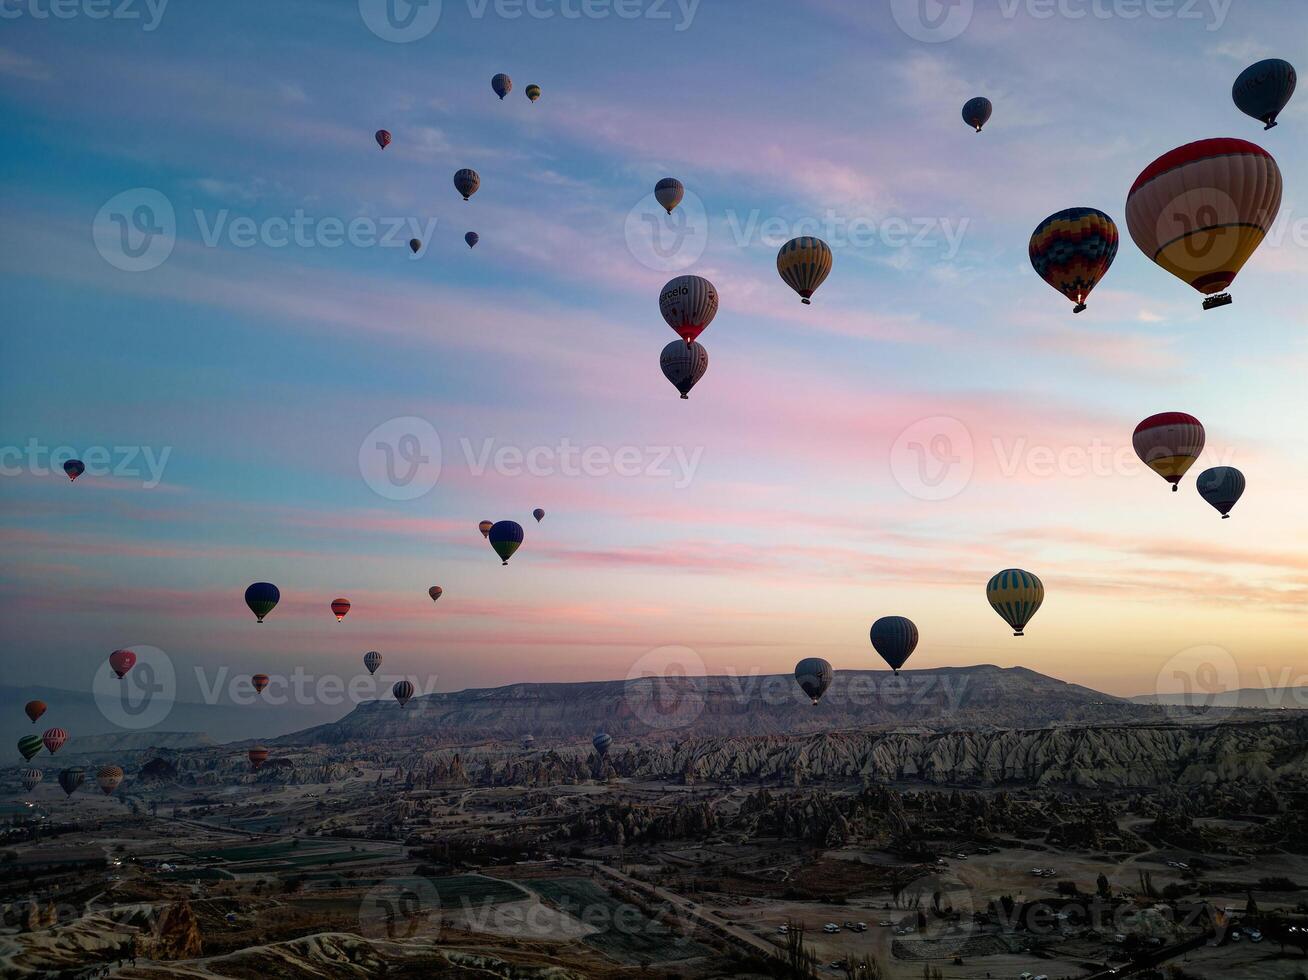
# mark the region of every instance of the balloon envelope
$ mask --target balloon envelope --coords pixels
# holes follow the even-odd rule
[[[363,663],[370,674],[374,674],[383,662],[383,656],[377,651],[368,651],[363,658]]]
[[[512,89],[512,80],[506,73],[498,73],[492,77],[491,85],[493,90],[502,101]]]
[[[612,737],[608,734],[604,732],[597,732],[593,737],[592,744],[598,755],[604,757],[607,753],[612,743]]]
[[[1139,423],[1133,434],[1133,446],[1138,456],[1147,466],[1172,485],[1174,492],[1180,480],[1201,454],[1205,443],[1205,430],[1198,419],[1186,413],[1178,412],[1167,412],[1150,416]]]
[[[250,749],[247,753],[247,757],[250,763],[252,770],[257,771],[267,760],[270,754],[268,748],[261,746],[257,746]]]
[[[1057,212],[1040,223],[1032,234],[1029,244],[1029,255],[1033,268],[1049,285],[1060,292],[1075,304],[1073,312],[1078,313],[1086,309],[1085,300],[1112,264],[1119,247],[1118,227],[1108,215],[1094,208],[1076,207]]]
[[[467,232],[464,237],[465,241],[470,248],[474,248],[479,242],[479,235],[475,232]]]
[[[541,508],[537,508],[532,511],[533,516],[538,523],[542,520],[545,515],[545,511]]]
[[[31,700],[25,704],[24,710],[29,719],[34,723],[46,712],[47,706],[45,702],[38,700]]]
[[[390,132],[384,129],[380,129],[375,134],[375,139],[381,149],[385,149],[392,141],[392,136]]]
[[[680,393],[682,399],[688,399],[689,393],[706,372],[708,365],[707,349],[701,344],[695,341],[688,345],[683,342],[673,341],[665,346],[660,355],[660,367],[666,378]]]
[[[274,584],[263,582],[257,582],[250,585],[245,592],[245,601],[247,605],[257,618],[257,622],[262,623],[266,615],[272,611],[279,601],[280,597],[279,589]]]
[[[414,693],[414,686],[410,681],[405,680],[394,683],[392,691],[393,695],[402,708],[410,700]]]
[[[43,733],[42,738],[42,742],[49,752],[53,754],[67,741],[68,735],[64,729],[60,728],[50,728]]]
[[[135,665],[137,658],[133,650],[121,649],[111,653],[109,657],[109,663],[114,673],[119,679],[123,679],[128,671]]]
[[[524,531],[520,524],[513,521],[503,520],[495,523],[489,531],[488,538],[493,549],[502,560],[502,565],[507,565],[510,557],[518,550],[524,539]]]
[[[659,298],[659,308],[666,322],[688,344],[692,343],[714,319],[719,307],[719,299],[715,286],[708,280],[700,276],[684,275],[671,280],[664,286]]]
[[[1217,294],[1228,287],[1262,241],[1279,213],[1282,193],[1281,173],[1274,159],[1262,148],[1241,139],[1224,138],[1198,141],[1167,152],[1144,169],[1131,188],[1126,204],[1127,225],[1134,242],[1149,259],[1203,294]],[[1230,298],[1216,297],[1205,300],[1205,308],[1221,305]]]
[[[488,520],[484,520],[479,523],[478,527],[484,538],[488,536],[490,531],[493,526],[494,522]]]
[[[1234,467],[1226,466],[1220,466],[1207,469],[1200,473],[1196,481],[1196,488],[1202,498],[1219,512],[1224,519],[1229,518],[1229,512],[1243,494],[1246,483],[1243,473]]]
[[[431,586],[428,591],[429,597],[434,601],[438,600],[443,594],[443,589],[439,586]]]
[[[85,471],[85,467],[81,460],[74,459],[69,459],[63,465],[63,470],[72,482]]]
[[[902,616],[890,616],[880,618],[873,623],[870,630],[870,639],[874,648],[892,669],[897,673],[915,649],[919,640],[918,629],[912,621]]]
[[[1024,628],[1042,604],[1044,593],[1043,585],[1036,575],[1020,569],[1010,568],[999,572],[990,579],[986,588],[986,596],[992,607],[1013,630],[1015,636],[1024,636]]]
[[[777,267],[780,277],[798,293],[803,304],[808,305],[813,294],[825,280],[832,269],[833,257],[829,246],[822,240],[810,235],[793,239],[782,246],[777,257]]]
[[[21,774],[22,784],[25,790],[30,791],[43,780],[43,771],[36,768],[24,768]]]
[[[670,214],[682,200],[684,196],[684,186],[677,178],[666,177],[658,181],[655,188],[655,196],[658,203]]]
[[[974,128],[977,133],[981,132],[984,125],[990,118],[993,110],[993,106],[990,100],[984,97],[974,97],[966,102],[962,110],[962,117],[966,123]]]
[[[37,754],[42,748],[44,743],[42,737],[37,735],[27,735],[19,739],[17,745],[19,751],[25,759],[29,760]]]
[[[71,767],[60,772],[58,779],[59,784],[67,796],[71,796],[83,783],[85,776],[85,770],[81,767]]]
[[[538,84],[532,83],[527,86],[525,93],[528,99],[533,103],[541,97],[542,92],[541,88]]]
[[[1266,131],[1277,125],[1276,117],[1284,108],[1294,93],[1297,82],[1296,70],[1289,62],[1275,58],[1261,61],[1249,66],[1237,77],[1232,90],[1233,101],[1242,112],[1264,123]]]
[[[97,771],[97,783],[105,795],[111,794],[124,779],[124,771],[120,766],[101,766]]]
[[[475,170],[465,168],[457,171],[454,176],[453,181],[456,188],[466,202],[480,187],[480,178]]]
[[[830,686],[833,678],[833,671],[829,662],[822,658],[810,657],[801,660],[795,667],[794,676],[800,687],[815,706]]]
[[[410,240],[409,245],[412,253],[416,254],[420,251],[422,244],[420,240],[415,238]]]
[[[263,673],[257,673],[252,676],[251,681],[252,685],[257,693],[261,693],[268,686],[270,679],[268,675]]]
[[[346,598],[342,597],[338,597],[331,602],[330,608],[339,623],[351,609],[351,602]]]

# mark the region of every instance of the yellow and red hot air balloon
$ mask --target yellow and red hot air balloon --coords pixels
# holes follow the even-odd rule
[[[342,597],[338,597],[331,602],[331,610],[336,617],[338,622],[342,621],[345,616],[351,609],[351,602],[346,598]]]
[[[1205,443],[1205,430],[1198,419],[1186,413],[1178,412],[1167,412],[1150,416],[1138,424],[1133,435],[1133,445],[1138,456],[1147,466],[1172,485],[1172,491],[1177,491],[1180,480],[1202,453]]]
[[[124,778],[124,770],[118,766],[102,766],[97,771],[97,782],[105,795],[111,795]]]
[[[263,673],[257,673],[252,676],[251,681],[256,693],[261,693],[268,686],[270,679],[268,675]]]
[[[489,520],[483,520],[479,523],[478,527],[484,538],[488,537],[494,522]]]
[[[252,770],[257,771],[267,760],[269,756],[269,750],[262,746],[257,746],[250,749],[247,754]]]
[[[1193,142],[1168,152],[1149,165],[1134,182],[1125,204],[1129,233],[1141,251],[1155,263],[1209,297],[1203,302],[1204,310],[1230,303],[1230,295],[1223,293],[1265,237],[1278,214],[1282,193],[1281,173],[1273,157],[1263,148],[1242,139],[1222,138]]]
[[[804,236],[793,239],[781,247],[776,259],[779,276],[801,297],[801,302],[806,305],[810,304],[811,296],[826,279],[832,268],[833,256],[828,244],[816,237]]]

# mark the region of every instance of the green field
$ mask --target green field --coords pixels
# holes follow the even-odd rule
[[[520,901],[529,897],[527,892],[515,884],[507,881],[474,875],[461,875],[430,879],[437,891],[442,909],[460,908],[490,904],[499,904]]]
[[[187,870],[178,870],[160,873],[159,877],[164,880],[175,881],[216,880],[234,880],[234,876],[223,870],[215,868],[198,868]]]
[[[664,962],[711,955],[712,951],[690,938],[684,921],[676,916],[663,921],[652,919],[632,905],[619,901],[590,879],[584,878],[527,880],[523,884],[537,893],[543,900],[599,930],[585,938],[585,943],[605,955],[624,964],[638,965],[645,961]]]

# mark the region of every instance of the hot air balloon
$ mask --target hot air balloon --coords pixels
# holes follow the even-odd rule
[[[71,481],[75,481],[85,470],[85,466],[81,460],[73,459],[69,459],[63,465],[63,470]]]
[[[452,181],[465,202],[480,188],[480,178],[476,171],[468,168],[457,170]]]
[[[377,651],[367,651],[363,658],[363,662],[370,675],[374,674],[383,662],[383,656]]]
[[[433,602],[439,599],[443,594],[443,589],[439,586],[433,586],[429,588],[428,593]]]
[[[659,298],[659,308],[665,320],[673,330],[681,336],[687,345],[695,341],[698,336],[713,320],[718,310],[719,300],[716,289],[710,281],[702,277],[693,275],[684,275],[673,279],[664,286]]]
[[[36,768],[24,768],[21,773],[21,778],[24,789],[30,792],[37,785],[43,780],[43,771]]]
[[[31,700],[25,704],[24,710],[29,719],[34,723],[46,712],[47,706],[45,702],[38,700]]]
[[[512,80],[506,73],[497,73],[491,80],[492,89],[502,101],[512,89]]]
[[[124,678],[127,672],[136,664],[137,656],[133,651],[126,649],[120,649],[111,653],[109,657],[109,663],[114,673],[120,680]]]
[[[1232,90],[1232,99],[1241,111],[1265,124],[1265,131],[1277,126],[1276,117],[1289,101],[1295,91],[1297,80],[1296,71],[1290,63],[1281,59],[1266,59],[1248,67],[1237,77]]]
[[[280,591],[274,584],[263,582],[257,582],[250,585],[245,592],[245,602],[252,612],[256,615],[258,623],[262,623],[264,619],[276,606],[280,598]]]
[[[803,691],[812,701],[815,706],[830,686],[833,678],[833,671],[829,662],[821,658],[812,657],[803,659],[796,665],[794,673],[796,680]]]
[[[993,110],[992,102],[986,97],[975,97],[968,100],[962,108],[962,118],[968,125],[973,127],[977,133],[981,132],[983,127],[990,118]]]
[[[541,96],[542,92],[541,88],[538,84],[532,83],[527,86],[525,93],[528,99],[534,104]]]
[[[535,738],[530,734],[526,734],[521,741],[522,750],[530,751],[534,746]]]
[[[332,613],[336,616],[338,623],[342,621],[346,614],[350,611],[351,605],[350,601],[346,598],[342,597],[338,597],[331,602],[330,606]]]
[[[1281,173],[1274,159],[1263,149],[1242,139],[1220,138],[1191,143],[1168,152],[1149,165],[1134,182],[1126,202],[1127,223],[1132,238],[1144,254],[1161,267],[1208,296],[1203,303],[1204,310],[1228,304],[1232,298],[1224,292],[1264,238],[1279,213],[1282,189]]]
[[[402,680],[395,683],[392,690],[393,695],[402,709],[412,697],[414,693],[414,686],[410,681]]]
[[[1207,469],[1200,473],[1196,481],[1196,488],[1203,499],[1218,511],[1224,520],[1229,518],[1229,512],[1243,494],[1246,483],[1243,473],[1234,467],[1226,466],[1220,466]]]
[[[665,346],[660,355],[660,367],[665,376],[681,394],[681,399],[687,399],[690,391],[706,373],[708,362],[707,348],[697,342],[693,342],[689,345],[678,341],[672,341]]]
[[[469,248],[475,248],[479,241],[479,235],[475,232],[469,232],[465,233],[464,239]]]
[[[1086,309],[1085,300],[1112,264],[1119,246],[1118,228],[1109,216],[1095,208],[1077,207],[1058,212],[1043,220],[1032,234],[1029,245],[1029,256],[1034,269],[1044,281],[1074,302],[1073,313],[1079,313]]]
[[[1138,424],[1133,435],[1133,445],[1141,461],[1172,485],[1174,493],[1181,479],[1202,452],[1205,442],[1205,430],[1197,418],[1183,412],[1167,412],[1150,416]]]
[[[880,618],[873,623],[870,629],[870,640],[876,650],[896,674],[916,648],[919,640],[918,629],[912,621],[902,616],[888,616]]]
[[[261,694],[268,685],[270,681],[269,675],[262,673],[255,673],[251,679],[251,683],[257,694]]]
[[[251,766],[252,771],[257,771],[267,760],[270,754],[268,749],[260,745],[252,748],[248,751],[247,756]]]
[[[655,196],[658,203],[670,214],[682,200],[684,196],[684,186],[677,178],[666,177],[658,181],[655,188]]]
[[[43,733],[42,738],[42,742],[49,752],[53,755],[67,741],[68,735],[64,729],[60,728],[50,728]]]
[[[502,520],[496,522],[491,528],[488,535],[488,539],[493,549],[502,560],[502,564],[507,566],[509,558],[517,551],[524,539],[524,531],[519,523],[508,520]]]
[[[124,770],[118,766],[111,765],[98,768],[96,776],[98,784],[104,794],[110,796],[124,778]]]
[[[533,510],[532,514],[536,521],[540,523],[545,515],[545,511],[541,508],[537,508]]]
[[[392,136],[390,132],[384,129],[380,129],[375,134],[375,139],[381,149],[385,149],[392,141]]]
[[[607,754],[612,743],[612,736],[602,731],[598,731],[593,737],[592,744],[596,752],[600,758],[604,758]]]
[[[1043,585],[1036,575],[1020,569],[1010,568],[999,572],[990,579],[986,588],[986,596],[992,607],[1014,631],[1014,636],[1023,636],[1025,627],[1041,605],[1044,597]]]
[[[85,770],[81,767],[71,767],[61,771],[58,777],[59,784],[69,798],[82,784],[85,777]]]
[[[781,278],[799,294],[803,304],[808,305],[811,297],[830,273],[833,262],[832,252],[825,242],[811,235],[793,239],[782,246],[777,257],[777,267]]]
[[[484,520],[479,523],[479,529],[484,538],[489,536],[489,534],[494,522],[488,520]]]
[[[19,739],[17,743],[18,750],[26,760],[30,760],[40,751],[43,746],[43,740],[41,736],[33,735],[27,735]]]
[[[416,238],[409,240],[409,246],[413,254],[417,254],[421,250],[422,244],[420,240]]]

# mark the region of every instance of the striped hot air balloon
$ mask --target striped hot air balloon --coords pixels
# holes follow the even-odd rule
[[[1205,430],[1198,419],[1184,412],[1165,412],[1148,417],[1138,424],[1133,435],[1133,447],[1142,462],[1172,485],[1173,492],[1177,491],[1180,480],[1201,454],[1205,444]]]
[[[256,616],[258,623],[262,623],[264,619],[276,606],[280,599],[279,589],[271,583],[257,582],[250,585],[245,592],[245,603]]]
[[[1290,63],[1281,59],[1265,59],[1248,67],[1237,77],[1232,90],[1233,101],[1241,111],[1265,124],[1265,130],[1269,130],[1277,125],[1276,117],[1284,108],[1294,93],[1297,82],[1296,71]]]
[[[120,649],[111,653],[109,657],[109,663],[112,670],[119,680],[123,679],[129,670],[136,664],[137,656],[132,650]]]
[[[518,549],[524,540],[524,531],[519,523],[508,520],[503,520],[495,523],[488,534],[488,539],[493,549],[502,560],[502,564],[507,566],[509,560]]]
[[[383,662],[383,656],[377,651],[368,651],[363,658],[363,662],[370,675],[374,674]]]
[[[1119,231],[1113,220],[1104,212],[1088,207],[1075,207],[1058,212],[1044,219],[1033,232],[1029,244],[1029,257],[1036,272],[1050,285],[1074,303],[1073,313],[1079,313],[1086,309],[1086,299],[1112,264],[1119,248]]]
[[[385,149],[392,141],[392,134],[388,131],[384,129],[379,129],[375,134],[375,139],[381,149]]]
[[[412,697],[415,691],[414,686],[409,680],[402,680],[395,683],[393,686],[392,692],[395,699],[400,705],[402,709]]]
[[[612,743],[612,736],[605,732],[599,731],[592,737],[592,744],[597,754],[602,758],[606,756]]]
[[[17,742],[17,746],[20,753],[26,760],[29,760],[39,753],[44,744],[42,737],[34,734],[21,737]]]
[[[719,297],[715,287],[708,279],[693,275],[682,275],[671,280],[664,286],[659,298],[659,308],[666,322],[689,346],[711,323],[719,309]]]
[[[688,345],[678,341],[671,341],[663,349],[660,356],[660,367],[666,378],[680,393],[681,399],[688,399],[688,394],[704,375],[708,366],[708,355],[703,345],[695,341]]]
[[[434,603],[437,600],[443,595],[443,591],[442,587],[433,585],[429,588],[428,593],[429,596]]]
[[[476,193],[480,185],[480,178],[476,171],[468,168],[464,168],[457,171],[453,177],[453,181],[457,191],[461,194],[465,202],[469,200],[472,195]]]
[[[988,98],[979,96],[970,99],[966,102],[962,110],[962,118],[970,126],[974,128],[977,133],[981,133],[983,126],[989,121],[994,107]]]
[[[267,748],[260,745],[252,748],[247,752],[247,757],[252,771],[257,771],[267,760],[270,754]]]
[[[1196,481],[1196,488],[1202,498],[1219,512],[1224,520],[1229,518],[1229,512],[1245,491],[1246,481],[1242,471],[1226,465],[1207,469],[1200,473]]]
[[[1014,636],[1023,636],[1025,627],[1041,606],[1044,596],[1044,588],[1039,578],[1031,573],[1020,569],[1010,568],[999,572],[990,579],[986,588],[987,599],[996,612],[1014,631]]]
[[[98,785],[105,795],[111,795],[124,778],[124,771],[121,767],[114,765],[98,767],[96,776]]]
[[[64,729],[55,727],[46,730],[42,736],[42,742],[47,749],[51,754],[55,753],[64,745],[68,738],[68,734]]]
[[[542,90],[540,84],[531,83],[526,87],[525,92],[527,98],[534,104],[542,96]]]
[[[37,785],[43,780],[43,770],[36,768],[24,768],[21,773],[22,784],[25,790],[30,792]]]
[[[332,613],[336,616],[338,623],[342,621],[345,616],[351,610],[351,602],[346,598],[342,597],[338,597],[331,602],[330,606]]]
[[[685,191],[681,181],[672,177],[665,177],[657,182],[655,189],[655,196],[658,203],[670,214],[683,199]]]
[[[794,674],[796,681],[815,706],[830,686],[834,676],[833,670],[829,662],[821,658],[811,657],[800,660],[795,667]]]
[[[58,778],[59,784],[69,798],[83,784],[86,771],[81,767],[71,767],[60,771]]]
[[[870,629],[870,639],[874,648],[896,674],[914,651],[919,641],[918,629],[912,621],[903,616],[888,616],[880,618],[873,623]]]
[[[1126,216],[1130,234],[1141,251],[1158,265],[1209,297],[1203,303],[1205,310],[1231,302],[1224,292],[1262,241],[1278,215],[1282,193],[1281,170],[1267,151],[1243,139],[1219,138],[1186,144],[1159,157],[1138,176],[1126,200]]]
[[[256,673],[251,677],[251,682],[257,694],[262,692],[268,686],[270,679],[268,675],[264,673]]]
[[[777,266],[780,277],[800,296],[803,304],[810,304],[811,297],[827,277],[832,268],[833,256],[829,246],[822,240],[810,235],[793,239],[782,246],[777,257]]]

